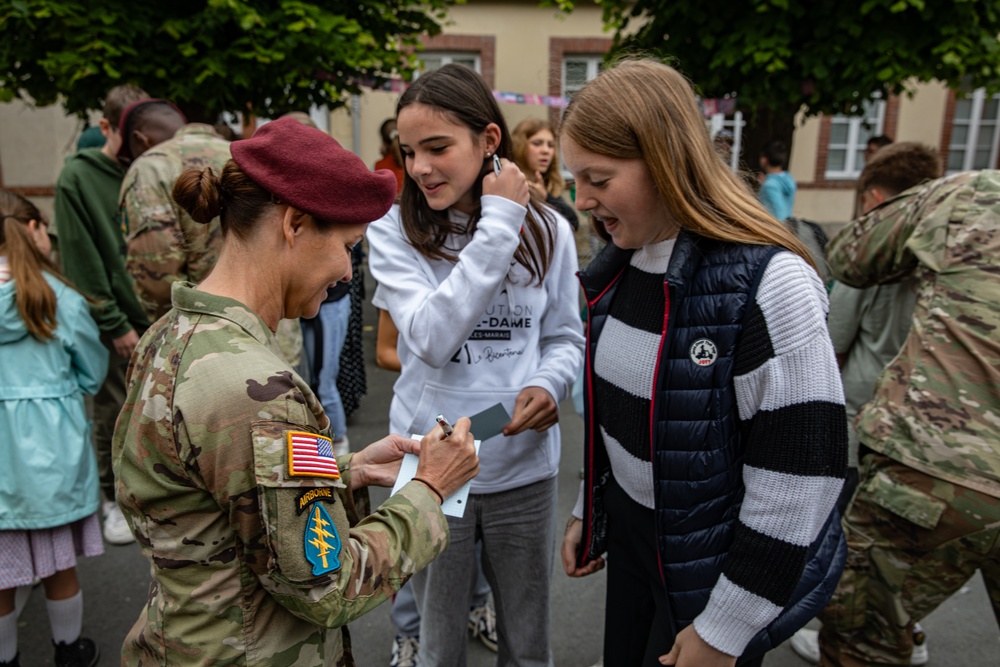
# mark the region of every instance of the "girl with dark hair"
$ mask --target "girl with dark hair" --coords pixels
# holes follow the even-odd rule
[[[51,248],[44,219],[34,205],[19,195],[0,190],[0,358],[0,527],[0,667],[18,666],[15,590],[40,577],[44,585],[57,666],[93,666],[100,656],[95,641],[81,636],[84,601],[75,570],[77,556],[97,556],[104,552],[98,513],[99,503],[97,464],[90,440],[90,426],[83,403],[83,394],[96,394],[107,371],[108,355],[84,297],[70,287],[47,256]]]
[[[390,410],[390,427],[402,433],[427,433],[437,414],[473,414],[501,403],[511,416],[501,435],[484,441],[480,453],[481,466],[462,518],[449,517],[451,544],[441,559],[412,581],[421,613],[420,665],[464,665],[466,658],[466,632],[477,536],[482,542],[482,566],[494,594],[499,642],[498,664],[551,665],[548,617],[555,491],[559,457],[558,402],[566,397],[582,358],[583,339],[577,310],[576,255],[570,226],[529,192],[524,174],[512,163],[510,133],[489,88],[477,73],[456,64],[422,75],[402,96],[397,107],[397,125],[406,171],[401,203],[369,228],[370,268],[379,285],[375,304],[388,311],[399,331],[398,354],[402,369]]]
[[[844,540],[835,506],[846,470],[846,429],[843,388],[826,325],[827,294],[803,244],[767,212],[714,149],[690,85],[676,70],[651,60],[634,60],[606,69],[574,96],[564,115],[561,135],[565,164],[577,180],[577,209],[588,212],[610,243],[582,274],[589,321],[585,386],[585,481],[565,534],[561,558],[569,576],[585,576],[609,564],[603,660],[609,665],[670,665],[707,667],[762,664],[763,654],[811,619],[832,593],[844,564]]]

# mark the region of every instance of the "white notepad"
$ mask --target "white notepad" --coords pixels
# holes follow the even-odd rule
[[[471,487],[471,480],[443,501],[441,508],[445,515],[459,518],[463,516],[467,502],[468,495]],[[408,483],[416,475],[419,458],[416,454],[407,453],[403,457],[397,479],[392,491],[392,496],[404,485]],[[478,455],[481,443],[480,439],[474,441],[477,456]],[[410,437],[418,441],[422,439],[422,435],[415,434]]]

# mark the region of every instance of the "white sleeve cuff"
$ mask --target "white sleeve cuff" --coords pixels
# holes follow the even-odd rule
[[[584,503],[584,488],[585,480],[581,480],[579,487],[578,496],[575,504],[570,514],[575,518],[581,520],[583,519]]]
[[[521,232],[528,209],[507,198],[495,195],[483,195],[481,199],[482,214],[481,221],[490,221],[494,220],[501,222],[517,236]]]
[[[704,641],[718,650],[732,656],[740,656],[753,637],[779,615],[782,609],[769,601],[742,588],[729,581],[724,575],[720,575],[719,580],[712,592],[706,608],[694,621],[695,630]]]

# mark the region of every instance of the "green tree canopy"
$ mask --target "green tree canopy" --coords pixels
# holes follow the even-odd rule
[[[409,75],[415,67],[414,48],[423,34],[438,34],[448,6],[457,0],[355,0],[348,2],[308,2],[297,0],[0,0],[0,101],[22,97],[42,106],[61,101],[72,114],[100,108],[103,95],[113,86],[124,83],[138,84],[150,93],[208,113],[246,110],[249,103],[256,113],[274,116],[289,110],[303,110],[314,104],[335,107],[344,103],[347,93],[358,92],[360,80],[384,81],[389,75]]]
[[[794,114],[803,106],[807,113],[853,113],[865,99],[905,92],[917,81],[939,80],[951,86],[1000,90],[1000,4],[995,0],[842,0],[835,2],[796,0],[715,0],[695,3],[689,0],[593,0],[603,8],[605,23],[615,31],[615,53],[638,51],[670,58],[707,98],[736,94],[741,107],[755,111],[750,124],[766,126],[765,133],[790,138]],[[573,0],[555,0],[567,12],[576,4]]]

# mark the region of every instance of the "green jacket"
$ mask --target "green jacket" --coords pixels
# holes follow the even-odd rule
[[[917,294],[910,330],[902,349],[880,375],[873,399],[860,410],[856,423],[860,442],[896,460],[929,475],[1000,498],[1000,336],[1000,202],[1000,171],[964,172],[912,188],[879,206],[835,236],[827,246],[828,259],[835,278],[854,287],[863,288],[913,277]]]
[[[199,291],[180,281],[173,286],[173,308],[144,335],[133,357],[124,409],[115,433],[113,458],[118,500],[153,571],[148,603],[123,644],[122,665],[223,665],[272,667],[354,665],[342,627],[387,600],[417,571],[442,552],[449,539],[448,525],[431,491],[419,483],[410,483],[367,517],[367,492],[350,492],[350,455],[339,459],[340,479],[292,470],[292,433],[308,438],[328,434],[329,422],[311,388],[287,366],[266,324],[239,302]]]
[[[55,195],[55,222],[58,232],[63,273],[79,289],[97,302],[91,309],[92,315],[102,333],[114,338],[122,336],[134,328],[141,334],[148,325],[148,320],[133,290],[133,282],[125,268],[125,242],[118,216],[118,194],[125,173],[118,163],[104,155],[98,147],[83,150],[68,157],[58,179]]]

